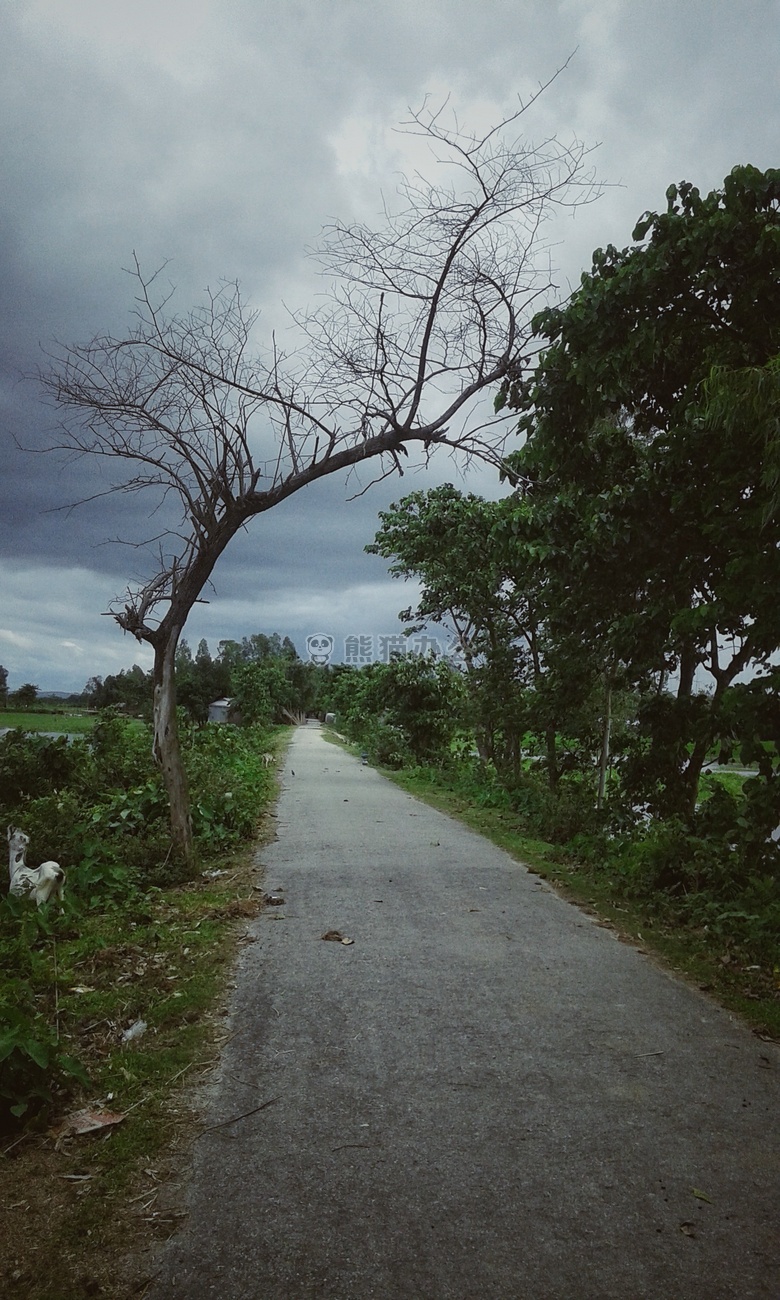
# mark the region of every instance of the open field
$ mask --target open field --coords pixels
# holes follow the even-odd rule
[[[0,711],[0,730],[20,728],[27,732],[46,732],[76,734],[87,733],[92,730],[97,719],[97,714],[80,711],[69,712],[62,710],[45,711],[41,709],[33,710]]]

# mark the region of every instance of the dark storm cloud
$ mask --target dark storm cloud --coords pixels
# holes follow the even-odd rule
[[[170,259],[165,274],[179,288],[174,302],[184,311],[223,276],[240,280],[248,298],[263,309],[260,334],[285,321],[278,302],[304,303],[316,287],[302,253],[329,217],[372,214],[395,184],[389,128],[428,93],[451,94],[466,121],[490,122],[578,50],[571,64],[533,112],[532,131],[603,142],[597,158],[600,175],[623,186],[549,228],[562,289],[575,282],[597,244],[626,244],[642,210],[661,207],[667,184],[685,177],[709,189],[738,161],[773,166],[778,113],[776,62],[779,11],[773,0],[650,0],[484,0],[392,0],[379,7],[360,0],[77,0],[13,0],[0,10],[0,109],[4,122],[0,200],[0,451],[2,462],[0,529],[0,663],[51,686],[144,658],[101,614],[112,596],[144,571],[141,553],[103,543],[118,536],[141,540],[160,524],[146,500],[100,496],[76,512],[45,512],[106,488],[95,465],[20,453],[13,442],[40,446],[56,420],[32,382],[19,382],[41,364],[54,339],[66,343],[127,326],[133,287],[124,272],[135,249],[147,271]],[[329,616],[340,630],[361,621],[391,623],[409,592],[385,579],[383,562],[362,552],[377,530],[376,510],[433,478],[458,480],[445,458],[427,479],[385,483],[346,506],[357,485],[328,480],[253,523],[222,559],[209,600],[191,616],[190,641],[275,629],[298,640]],[[482,473],[465,486],[494,494],[495,478]]]

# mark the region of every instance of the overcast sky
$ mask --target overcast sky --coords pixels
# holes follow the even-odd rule
[[[71,512],[54,510],[95,488],[95,469],[15,449],[38,444],[57,419],[29,378],[55,340],[68,344],[126,325],[133,298],[127,268],[135,251],[147,269],[164,263],[182,310],[223,277],[237,280],[270,325],[280,321],[280,302],[304,303],[317,286],[303,252],[331,217],[370,219],[395,183],[400,147],[391,129],[427,96],[451,101],[465,125],[495,122],[573,56],[527,123],[529,137],[551,133],[599,146],[592,158],[606,188],[598,202],[556,222],[553,254],[560,297],[573,287],[596,246],[628,244],[634,223],[645,210],[662,208],[667,185],[685,178],[709,191],[737,164],[780,166],[780,14],[777,0],[470,0],[111,0],[3,0],[0,10],[0,101],[3,124],[0,200],[0,450],[0,656],[12,688],[31,680],[44,689],[79,690],[89,677],[152,661],[148,650],[127,638],[103,611],[143,569],[139,554],[110,540],[145,526],[145,506],[106,497]],[[346,636],[399,632],[397,613],[415,594],[387,577],[384,561],[362,553],[377,529],[377,511],[414,488],[448,480],[484,494],[499,491],[493,473],[472,471],[464,477],[446,456],[423,478],[410,473],[349,503],[350,486],[331,478],[258,519],[220,561],[208,605],[197,606],[185,631],[191,645],[274,630],[293,639],[302,655],[308,633],[333,634],[337,660]]]

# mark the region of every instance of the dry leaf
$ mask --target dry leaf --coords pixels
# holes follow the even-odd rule
[[[681,1232],[688,1237],[695,1237],[695,1224],[688,1221],[680,1223],[679,1227]]]
[[[126,1118],[125,1114],[103,1110],[87,1108],[69,1114],[53,1131],[53,1135],[59,1140],[69,1136],[77,1136],[119,1124]]]

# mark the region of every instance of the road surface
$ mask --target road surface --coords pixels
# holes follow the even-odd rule
[[[458,823],[413,799],[309,728],[298,729],[289,752],[278,811],[278,841],[263,851],[269,890],[282,889],[286,906],[269,908],[257,922],[258,941],[244,950],[232,1012],[232,1032],[206,1121],[212,1128],[196,1142],[189,1217],[162,1257],[153,1300],[613,1300],[777,1300],[780,1296],[780,1058],[777,1050],[558,896],[514,860]],[[320,938],[332,929],[355,941],[350,945]]]

